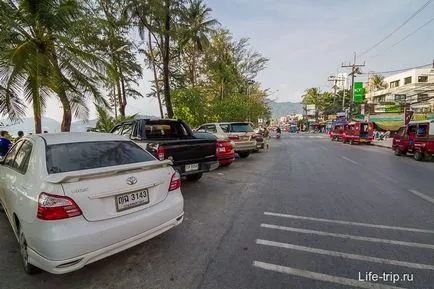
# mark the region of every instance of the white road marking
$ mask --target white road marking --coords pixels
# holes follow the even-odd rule
[[[264,216],[265,215],[288,218],[305,220],[322,222],[340,224],[347,225],[351,225],[365,227],[384,229],[387,229],[396,230],[413,232],[424,233],[429,233],[434,234],[434,230],[420,229],[414,228],[402,227],[382,225],[364,223],[344,221],[330,219],[318,218],[309,217],[293,215],[278,213],[268,212],[264,212]]]
[[[412,247],[424,248],[429,249],[434,249],[434,245],[421,243],[409,242],[395,240],[375,238],[371,237],[358,236],[345,234],[340,234],[321,231],[304,229],[291,227],[280,226],[268,224],[261,224],[261,227],[272,229],[302,233],[309,234],[324,236],[341,238],[372,242],[379,243]]]
[[[361,288],[378,289],[404,289],[401,287],[399,287],[374,283],[341,277],[320,273],[304,270],[283,266],[257,261],[253,261],[253,266],[259,268],[267,270],[301,277],[316,280],[332,283]]]
[[[257,239],[256,244],[268,246],[276,247],[301,251],[312,253],[325,255],[338,257],[377,263],[399,266],[417,269],[428,270],[434,270],[434,266],[426,264],[422,264],[395,260],[374,257],[340,252],[315,248],[296,245],[285,243],[271,241],[259,239]]]
[[[434,198],[432,198],[415,190],[412,189],[408,191],[419,197],[433,204],[434,204]]]
[[[342,156],[342,159],[347,160],[347,161],[356,165],[361,165],[359,163],[355,161],[344,156]]]

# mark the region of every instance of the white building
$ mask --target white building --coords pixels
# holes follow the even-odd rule
[[[416,112],[434,112],[434,68],[423,68],[419,69],[414,69],[387,77],[384,80],[387,88],[367,93],[365,96],[369,104],[375,104],[375,111],[380,112],[383,106],[393,104],[403,104],[405,103],[410,104],[410,108]]]

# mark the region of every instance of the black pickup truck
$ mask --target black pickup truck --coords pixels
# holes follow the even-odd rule
[[[219,165],[216,156],[216,140],[195,138],[189,126],[183,120],[167,119],[136,119],[134,120],[126,121],[114,127],[111,132],[112,133],[123,135],[129,138],[154,155],[157,159],[162,160],[167,159],[172,160],[174,169],[179,171],[181,175],[186,177],[187,180],[194,181],[198,180],[202,177],[202,173],[216,169]]]

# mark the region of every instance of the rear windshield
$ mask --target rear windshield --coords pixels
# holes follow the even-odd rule
[[[47,168],[49,174],[91,169],[143,162],[156,160],[153,156],[132,142],[128,141],[107,141],[103,142],[99,141],[97,142],[92,142],[72,143],[51,145],[47,146],[46,152]]]
[[[253,128],[248,124],[242,123],[237,123],[235,124],[231,124],[230,128],[230,132],[254,132]]]
[[[194,133],[194,137],[200,139],[210,139],[215,140],[218,138],[216,137],[212,134],[208,133],[203,133],[199,132],[201,133]]]
[[[144,124],[144,129],[147,139],[165,139],[182,138],[186,138],[191,137],[187,131],[181,123],[174,121],[151,121]]]

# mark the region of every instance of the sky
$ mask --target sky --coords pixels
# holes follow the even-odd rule
[[[367,63],[362,72],[398,70],[432,63],[434,58],[434,20],[429,24],[398,45],[392,46],[434,17],[434,2],[430,4],[383,43],[366,54],[362,53],[380,41],[409,18],[415,12],[425,4],[427,0],[294,0],[205,0],[206,4],[213,10],[211,16],[219,21],[223,27],[231,31],[236,40],[247,36],[253,49],[270,59],[268,67],[256,77],[264,88],[269,88],[272,94],[270,98],[280,102],[288,101],[300,102],[305,89],[312,87],[319,87],[324,90],[331,90],[331,83],[327,81],[329,76],[338,73],[349,72],[348,68],[341,68],[342,62],[347,63],[353,60],[353,53],[358,52],[357,63]],[[159,115],[157,99],[145,98],[137,100],[129,100],[127,106],[127,114]],[[44,115],[60,121],[62,115],[61,104],[51,99]],[[151,71],[145,69],[139,90],[145,94],[150,89]],[[355,79],[361,81],[367,81],[365,76]],[[93,109],[89,118],[95,118]]]

